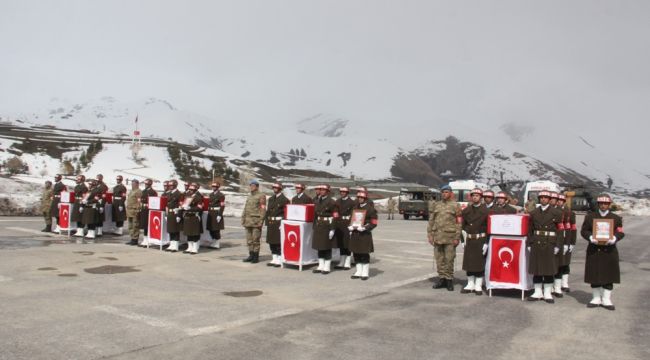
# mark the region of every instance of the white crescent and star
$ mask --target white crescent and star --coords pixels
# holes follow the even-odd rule
[[[153,222],[155,226],[155,228],[157,231],[160,227],[160,224],[161,220],[159,216],[158,218],[157,216],[153,218]]]
[[[287,239],[289,240],[291,247],[296,247],[297,239],[298,241],[298,236],[296,232],[292,230],[293,231],[289,231],[287,235]],[[294,239],[292,241],[292,235]]]
[[[498,252],[498,257],[501,262],[502,260],[502,265],[504,268],[508,268],[510,264],[514,259],[514,254],[513,250],[508,247],[504,246]],[[507,261],[502,259],[502,256],[504,252],[509,254],[511,259]]]

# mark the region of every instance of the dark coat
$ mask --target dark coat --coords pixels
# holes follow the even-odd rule
[[[122,222],[126,220],[126,205],[125,207],[126,199],[126,194],[127,190],[125,186],[121,184],[117,184],[112,190],[113,197],[112,208],[112,216],[113,222]],[[120,211],[120,207],[123,209]]]
[[[299,197],[298,195],[294,196],[291,201],[291,204],[312,204],[314,203],[313,199],[306,194],[304,193],[301,194],[303,195]]]
[[[613,245],[596,245],[589,242],[587,249],[585,268],[585,282],[590,284],[601,285],[616,283],[620,283],[620,278],[619,257],[617,247],[618,242],[622,240],[625,235],[623,231],[623,222],[621,217],[615,214],[610,211],[607,215],[601,216],[600,212],[597,210],[587,214],[581,228],[581,236],[588,241],[593,232],[593,219],[614,219],[614,235],[618,241]]]
[[[496,203],[490,210],[490,214],[516,214],[517,212],[516,208],[508,204],[503,205],[505,206],[500,206]]]
[[[315,206],[312,248],[316,250],[329,250],[337,246],[335,238],[329,239],[329,232],[335,228],[335,221],[334,214],[338,212],[336,203],[329,195],[321,199],[320,196],[315,199]]]
[[[203,198],[199,192],[195,192],[191,197],[191,201],[189,203],[189,210],[183,210],[183,233],[187,236],[200,236],[203,230],[202,225],[202,216],[203,208],[202,210]],[[188,201],[188,197],[185,200],[186,204]]]
[[[148,202],[148,198],[151,196],[158,196],[157,192],[151,188],[145,188],[142,192],[140,199],[141,210],[139,211],[140,228],[146,231],[148,230],[148,219],[149,215]]]
[[[489,213],[487,207],[483,204],[477,207],[470,204],[466,208],[462,210],[462,228],[467,234],[465,241],[465,247],[463,261],[463,270],[470,272],[481,272],[485,270],[485,258],[483,254],[483,245],[487,243],[487,221]],[[476,238],[480,234],[486,234],[477,238]]]
[[[355,230],[351,233],[349,249],[353,254],[368,254],[374,252],[374,248],[373,239],[371,231],[377,226],[378,222],[377,210],[369,204],[362,207],[361,205],[357,204],[354,209],[363,210],[367,211],[364,223],[365,231],[361,232]]]
[[[183,200],[183,195],[177,188],[168,193],[167,196],[166,217],[167,223],[167,232],[171,234],[180,233],[182,221],[177,221],[176,218],[182,218],[181,204]]]
[[[70,222],[81,222],[82,214],[80,211],[82,198],[83,198],[84,194],[88,192],[87,186],[83,183],[75,185],[74,190],[75,196],[75,200],[72,206],[72,212],[70,218]]]
[[[206,230],[211,231],[217,231],[224,230],[225,226],[223,216],[225,208],[225,198],[224,194],[219,191],[213,191],[209,197],[209,206],[207,219],[206,224]],[[220,221],[217,221],[217,216],[221,217]]]
[[[338,215],[335,220],[335,231],[336,247],[343,249],[347,249],[349,246],[350,234],[348,227],[350,224],[350,218],[352,211],[356,204],[354,200],[347,196],[345,199],[340,198],[336,200],[336,205],[338,209]]]
[[[267,206],[265,216],[265,223],[267,226],[267,230],[266,243],[275,245],[281,244],[281,236],[280,227],[282,219],[283,218],[286,205],[289,204],[289,199],[281,193],[279,194],[268,197],[267,202]]]
[[[82,219],[82,224],[87,225],[94,225],[98,223],[100,219],[98,210],[101,205],[101,197],[102,195],[100,187],[95,187],[90,189],[84,199],[86,203],[82,204],[83,208]]]
[[[531,248],[529,266],[528,270],[530,274],[540,276],[554,276],[557,272],[557,261],[553,250],[557,247],[561,251],[563,243],[563,239],[560,235],[560,224],[562,220],[562,212],[558,209],[550,206],[544,211],[539,206],[530,213],[530,218],[529,235],[527,241],[527,246]],[[543,231],[552,233],[555,235],[537,235],[535,231]]]
[[[58,206],[60,202],[60,196],[61,192],[66,191],[67,191],[67,187],[62,183],[58,182],[53,185],[52,191],[53,193],[53,197],[50,209],[51,215],[52,213],[53,217],[59,217],[59,210]]]

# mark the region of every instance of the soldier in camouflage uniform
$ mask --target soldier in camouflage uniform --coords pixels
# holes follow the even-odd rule
[[[396,210],[397,204],[396,200],[392,197],[391,196],[388,200],[387,204],[388,216],[388,220],[394,220],[394,214]]]
[[[444,185],[441,189],[442,196],[442,200],[434,203],[430,217],[427,230],[429,243],[434,247],[434,255],[439,276],[439,281],[432,286],[436,289],[446,287],[449,291],[453,291],[454,260],[456,255],[456,248],[460,242],[461,230],[461,226],[459,221],[461,217],[461,209],[459,205],[453,198],[452,188],[448,185]]]
[[[129,245],[138,245],[140,233],[139,217],[140,207],[140,199],[142,195],[142,192],[139,188],[139,181],[135,179],[131,181],[131,191],[127,194],[126,212],[128,224],[128,228],[130,237],[130,241],[125,244]]]
[[[45,223],[46,224],[42,232],[51,232],[52,228],[51,204],[53,195],[52,182],[48,180],[45,182],[45,186],[41,198],[41,204],[40,208],[42,213],[44,217]]]
[[[256,180],[251,180],[249,184],[251,192],[246,201],[242,216],[241,224],[245,228],[247,244],[249,252],[249,256],[243,262],[258,263],[259,261],[260,241],[262,228],[264,220],[264,216],[266,211],[266,198],[259,190],[259,182]]]
[[[283,218],[286,205],[290,203],[289,199],[282,193],[283,186],[279,183],[275,183],[272,187],[274,195],[269,197],[267,203],[267,208],[265,216],[265,221],[267,228],[267,234],[266,241],[269,245],[272,255],[272,261],[266,264],[268,266],[279,267],[282,265],[281,250],[281,233],[280,226]]]

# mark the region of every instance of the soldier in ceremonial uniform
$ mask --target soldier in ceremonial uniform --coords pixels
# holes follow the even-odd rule
[[[163,193],[159,196],[163,197],[167,197],[169,193],[170,189],[170,185],[169,187],[170,181],[166,180],[163,183]]]
[[[566,205],[566,195],[560,193],[558,201],[558,205],[564,210],[564,245],[562,250],[563,254],[562,262],[559,267],[558,275],[560,276],[560,281],[557,285],[557,276],[556,279],[556,293],[559,284],[559,290],[563,292],[570,292],[569,282],[570,266],[573,251],[575,247],[577,236],[576,213]]]
[[[581,230],[581,236],[590,243],[587,248],[585,267],[585,282],[591,285],[593,298],[586,306],[590,308],[601,306],[609,310],[616,310],[611,298],[614,285],[620,283],[620,278],[619,257],[617,247],[618,242],[624,238],[623,221],[621,217],[611,212],[610,208],[612,201],[611,197],[606,194],[602,194],[597,197],[598,209],[590,212],[586,215]],[[599,243],[594,237],[593,221],[598,219],[608,219],[613,221],[613,236],[605,242]]]
[[[127,189],[123,184],[123,178],[120,174],[116,178],[116,185],[112,188],[113,199],[111,213],[112,211],[112,218],[116,225],[116,231],[113,233],[116,235],[123,235],[123,230],[124,222],[126,219],[126,211],[125,206]]]
[[[394,220],[394,214],[396,210],[397,204],[396,200],[392,197],[389,197],[387,204],[388,216],[388,220]]]
[[[89,182],[89,190],[83,197],[81,204],[82,218],[82,224],[88,228],[88,232],[85,237],[92,239],[96,237],[96,230],[99,219],[99,207],[101,203],[101,198],[102,194],[101,189],[98,185],[98,181],[92,178]]]
[[[491,208],[490,213],[493,214],[517,214],[517,209],[512,206],[508,203],[508,195],[504,192],[498,192],[496,196],[496,205]]]
[[[54,178],[52,201],[50,208],[50,212],[54,217],[56,222],[56,226],[53,232],[60,232],[58,222],[59,224],[59,208],[61,192],[67,191],[67,187],[62,183],[62,176],[58,173]]]
[[[219,190],[220,184],[216,182],[211,183],[212,191],[209,196],[209,206],[206,227],[210,234],[211,238],[214,242],[211,246],[213,248],[219,249],[221,236],[220,232],[225,229],[224,219],[223,216],[225,208],[225,195]]]
[[[429,243],[434,247],[434,255],[439,276],[438,282],[433,285],[433,289],[446,288],[450,291],[454,290],[453,280],[454,270],[454,261],[456,254],[456,248],[460,242],[461,232],[461,210],[460,206],[453,198],[453,193],[450,185],[445,185],[441,187],[442,200],[434,203],[431,212],[427,230]]]
[[[349,188],[345,187],[341,187],[339,190],[340,197],[336,201],[336,207],[338,210],[338,217],[335,218],[335,233],[336,245],[340,251],[340,263],[334,268],[348,270],[351,268],[351,253],[349,249],[350,231],[349,233],[348,226],[350,225],[351,215],[352,211],[356,204],[355,200],[351,199],[349,196]]]
[[[292,199],[290,204],[313,204],[313,199],[306,194],[304,193],[305,189],[306,188],[304,184],[295,184],[295,188],[296,194]]]
[[[71,222],[76,222],[77,228],[76,232],[73,236],[80,237],[84,237],[84,226],[82,222],[82,211],[80,211],[82,207],[81,201],[83,200],[83,195],[87,193],[89,189],[88,188],[85,183],[86,179],[84,175],[77,175],[76,180],[76,184],[73,190],[75,194],[75,200],[73,204],[70,219]]]
[[[563,245],[564,240],[559,233],[563,227],[562,222],[562,212],[558,209],[550,205],[551,195],[550,191],[541,191],[538,196],[539,201],[541,206],[537,208],[530,213],[530,218],[529,235],[527,241],[527,247],[530,252],[529,269],[529,273],[533,275],[534,292],[527,300],[532,301],[543,300],[548,303],[554,303],[554,299],[552,293],[554,280],[554,276],[557,272],[557,261],[556,257]]]
[[[266,198],[259,190],[259,182],[256,180],[251,180],[249,184],[250,189],[250,193],[246,201],[242,216],[241,225],[245,228],[247,244],[249,252],[249,256],[242,262],[259,263],[260,240],[262,228],[264,220],[264,216],[266,211]]]
[[[357,192],[360,192],[368,194],[369,197],[369,193],[367,187],[363,186],[358,186],[356,189]],[[372,199],[368,198],[367,200],[366,198],[366,203],[370,206],[374,207],[374,202]]]
[[[99,173],[96,177],[97,182],[97,186],[101,195],[101,199],[97,203],[98,214],[96,228],[96,236],[103,236],[103,224],[105,220],[106,216],[105,212],[105,206],[106,202],[104,194],[108,191],[108,187],[103,181],[103,175]]]
[[[320,273],[326,275],[330,273],[331,269],[332,248],[336,246],[336,241],[334,240],[335,228],[335,220],[338,215],[338,211],[336,207],[336,203],[330,196],[330,185],[324,184],[317,187],[318,196],[315,200],[315,208],[313,234],[312,248],[318,251],[318,257],[319,263],[317,268],[313,270],[313,273]]]
[[[199,247],[199,240],[203,229],[202,224],[203,201],[203,197],[200,193],[198,184],[192,182],[188,189],[188,193],[183,203],[183,217],[182,224],[183,232],[186,236],[188,241],[188,249],[183,253],[188,253],[193,255],[198,253]]]
[[[368,193],[364,191],[359,191],[356,195],[356,204],[353,210],[365,210],[366,212],[364,221],[361,227],[356,227],[351,225],[347,228],[350,233],[349,249],[354,254],[356,270],[350,279],[355,279],[359,278],[364,281],[369,279],[369,267],[370,253],[374,252],[374,245],[371,231],[378,226],[378,218],[376,209],[368,204]]]
[[[495,195],[493,191],[488,190],[484,192],[483,193],[483,200],[485,205],[489,212],[490,211],[491,211],[495,205],[494,199]]]
[[[466,287],[461,290],[461,293],[474,293],[479,296],[483,294],[482,288],[485,270],[485,256],[488,250],[487,237],[487,222],[489,211],[485,204],[480,203],[483,193],[482,189],[476,188],[470,192],[470,203],[466,208],[462,210],[462,229],[465,234],[463,264],[463,268],[467,273],[467,277],[468,281]]]
[[[290,203],[288,198],[282,193],[283,186],[279,183],[273,183],[272,188],[274,194],[268,198],[265,216],[265,221],[267,228],[267,234],[266,241],[269,245],[272,256],[272,261],[266,264],[267,266],[280,267],[282,263],[281,254],[281,235],[280,226],[283,218],[286,205]]]
[[[168,182],[167,204],[165,208],[167,224],[167,230],[170,240],[170,244],[164,251],[175,252],[179,251],[180,232],[182,225],[182,203],[184,200],[184,194],[178,190],[178,183],[175,179]]]
[[[131,181],[131,191],[128,191],[126,203],[126,213],[128,224],[128,229],[130,237],[130,241],[125,244],[129,245],[138,245],[139,240],[140,228],[139,222],[141,207],[140,200],[142,196],[142,191],[139,187],[139,182],[136,178]]]
[[[153,197],[158,196],[157,192],[154,190],[152,188],[153,181],[149,178],[144,180],[144,190],[142,190],[140,198],[140,206],[139,221],[140,229],[143,229],[144,236],[148,236],[148,222],[149,214],[148,201],[150,196]]]
[[[40,232],[51,232],[52,230],[51,202],[53,197],[52,182],[48,180],[45,182],[43,192],[40,200],[41,206],[40,205],[41,212],[44,217],[45,223],[45,228]]]

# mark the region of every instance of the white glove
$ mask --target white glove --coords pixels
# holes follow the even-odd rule
[[[82,202],[81,203],[85,205],[86,203],[87,205],[87,200],[82,200]]]
[[[366,231],[366,228],[363,226],[360,227],[359,228],[358,226],[357,231],[362,232]]]
[[[461,244],[462,249],[464,250],[466,245],[466,241],[462,241]]]
[[[190,210],[190,206],[188,205],[187,205],[182,208],[185,210]]]
[[[179,208],[174,208],[173,211],[176,215],[180,210]]]
[[[528,252],[531,252],[531,248],[529,245],[527,248]]]
[[[566,255],[569,251],[569,247],[568,245],[564,245],[563,248],[563,255]]]
[[[612,237],[614,238],[610,238],[607,242],[607,245],[613,245],[615,244],[617,240],[616,237]]]
[[[80,213],[84,212],[83,211],[83,207],[80,207],[79,210]]]
[[[103,213],[104,212],[104,208],[102,207],[100,207],[99,210],[100,213]]]
[[[58,203],[57,206],[59,209],[61,207],[61,203]]]
[[[589,239],[589,241],[593,244],[597,245],[598,243],[598,241],[597,240],[592,237],[594,236],[590,236]]]
[[[119,206],[118,209],[119,212],[121,212],[125,209],[121,206]]]
[[[217,216],[216,219],[218,223],[221,222],[222,217],[221,216]]]
[[[181,218],[177,216],[176,218],[175,218],[177,223],[180,223],[181,222]]]
[[[568,252],[571,253],[572,253],[573,249],[574,249],[574,245],[569,245],[569,249]]]
[[[331,240],[334,236],[335,232],[334,230],[330,230],[329,233],[329,239]]]
[[[560,247],[554,247],[554,254],[556,255],[558,254],[560,249],[558,248]]]
[[[483,244],[482,250],[482,254],[485,256],[487,252],[488,249],[488,245],[487,244]]]
[[[354,229],[354,227],[352,226],[348,226],[348,229],[351,233]]]

